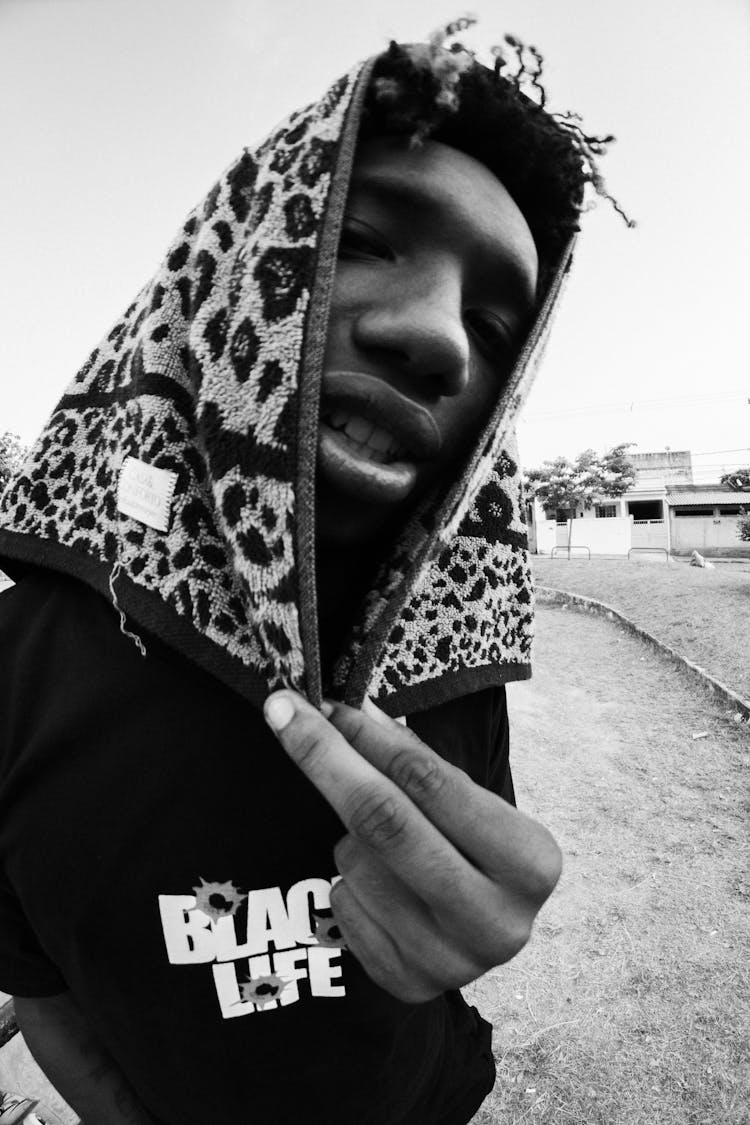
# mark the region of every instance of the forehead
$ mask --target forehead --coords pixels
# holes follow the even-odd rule
[[[468,259],[477,254],[492,258],[503,271],[512,273],[524,296],[533,303],[538,269],[538,258],[533,236],[521,211],[499,179],[481,162],[457,149],[436,141],[427,141],[413,148],[401,138],[379,137],[365,142],[358,148],[350,188],[350,195],[362,194],[420,224],[437,244],[459,246]]]

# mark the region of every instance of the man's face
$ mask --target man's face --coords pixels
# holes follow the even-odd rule
[[[320,543],[341,546],[363,544],[395,526],[429,487],[452,470],[471,447],[495,403],[527,330],[534,305],[538,263],[535,245],[525,219],[499,180],[481,162],[451,147],[431,140],[415,150],[396,138],[378,138],[362,144],[356,160],[344,220],[333,292],[323,374],[317,486],[318,535]]]

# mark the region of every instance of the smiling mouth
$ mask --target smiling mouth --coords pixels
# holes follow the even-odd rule
[[[336,407],[332,407],[321,414],[321,422],[330,430],[334,430],[343,449],[349,449],[352,454],[378,464],[389,464],[407,458],[408,452],[386,429],[377,426],[361,416]]]
[[[356,415],[346,416],[341,412],[335,412],[330,418],[323,417],[320,424],[318,450],[318,466],[322,476],[344,494],[358,499],[380,503],[395,503],[405,499],[412,492],[417,480],[417,466],[413,460],[406,459],[392,437],[385,431],[375,427],[365,419]]]
[[[423,407],[377,376],[360,371],[328,371],[323,375],[318,450],[318,466],[321,476],[342,493],[362,500],[389,504],[404,500],[413,490],[417,482],[419,463],[437,457],[441,444],[440,433],[430,413]]]

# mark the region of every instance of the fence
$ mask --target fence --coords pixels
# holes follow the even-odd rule
[[[659,519],[633,520],[632,533],[632,548],[655,548],[666,549],[668,545],[667,528],[664,518]]]

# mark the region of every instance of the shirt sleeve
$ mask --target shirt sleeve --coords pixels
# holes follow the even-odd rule
[[[3,856],[0,854],[0,990],[11,995],[38,997],[56,994],[66,990],[66,984],[59,972],[43,951],[26,916],[20,901],[7,877]],[[0,775],[5,771],[4,762],[8,732],[14,710],[10,701],[23,665],[23,645],[29,642],[28,616],[23,613],[23,602],[17,595],[18,587],[10,587],[0,593],[0,721]]]
[[[487,788],[515,807],[516,802],[509,757],[510,741],[506,688],[502,685],[493,689],[492,742],[490,753]]]
[[[55,995],[67,990],[67,984],[59,971],[44,953],[28,921],[16,896],[4,880],[0,877],[0,990],[13,996],[30,997],[42,997]]]

